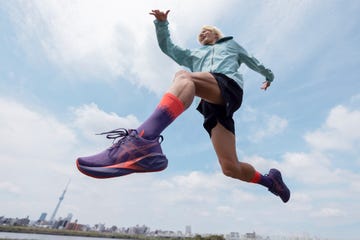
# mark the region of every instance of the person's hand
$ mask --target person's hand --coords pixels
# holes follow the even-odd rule
[[[153,15],[154,15],[157,20],[160,21],[166,21],[167,19],[168,13],[171,11],[169,10],[165,11],[167,12],[163,12],[159,10],[153,10],[148,14]]]
[[[263,82],[263,84],[261,88],[262,90],[266,91],[269,86],[270,88],[271,82],[270,81],[267,81]]]

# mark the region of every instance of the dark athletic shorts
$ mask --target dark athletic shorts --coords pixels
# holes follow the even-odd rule
[[[202,99],[201,100],[197,108],[197,109],[204,117],[204,121],[203,125],[211,138],[211,130],[216,126],[217,122],[221,123],[225,128],[235,134],[235,129],[233,117],[233,113],[238,109],[239,109],[242,103],[243,91],[241,87],[232,79],[223,74],[217,73],[210,73],[214,76],[218,83],[222,96],[225,101],[225,105],[220,105],[209,103]]]

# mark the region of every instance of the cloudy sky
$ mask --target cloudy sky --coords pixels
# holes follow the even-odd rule
[[[42,212],[47,212],[49,218],[67,182],[71,179],[67,194],[58,212],[58,217],[72,213],[80,223],[114,225],[125,227],[144,224],[153,229],[184,231],[187,224],[196,233],[256,232],[266,236],[284,235],[291,236],[306,235],[337,239],[356,239],[360,234],[360,82],[360,16],[360,1],[317,0],[271,1],[220,0],[206,1],[177,0],[171,1],[84,1],[71,0],[57,1],[30,1],[1,0],[0,8],[0,216],[38,218]],[[173,40],[179,45],[190,48],[198,47],[196,37],[200,27],[206,24],[216,25],[227,35],[231,35],[248,51],[274,72],[276,80],[266,92],[261,91],[262,76],[243,66],[239,69],[245,79],[245,94],[242,108],[235,115],[238,157],[252,164],[263,174],[273,167],[280,169],[292,192],[291,200],[286,204],[259,185],[249,184],[225,177],[221,171],[207,134],[202,127],[202,116],[195,110],[196,102],[169,127],[163,133],[165,138],[162,147],[169,160],[169,167],[163,172],[131,175],[120,178],[101,180],[86,177],[76,170],[75,161],[78,156],[92,155],[108,147],[112,143],[96,133],[121,127],[136,128],[152,111],[171,82],[175,72],[182,69],[159,50],[154,32],[153,17],[148,13],[152,9],[170,9],[169,20]]]

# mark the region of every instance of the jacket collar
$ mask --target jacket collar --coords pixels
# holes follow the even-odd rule
[[[221,43],[232,39],[234,38],[231,36],[227,36],[229,37],[224,37],[216,41],[215,44]]]

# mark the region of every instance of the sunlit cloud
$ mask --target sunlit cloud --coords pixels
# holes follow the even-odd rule
[[[335,107],[331,110],[325,123],[321,128],[313,132],[309,133],[305,135],[305,140],[314,148],[321,151],[332,150],[354,150],[359,149],[360,139],[360,130],[359,126],[360,118],[360,111],[356,110],[352,110],[340,105]]]

